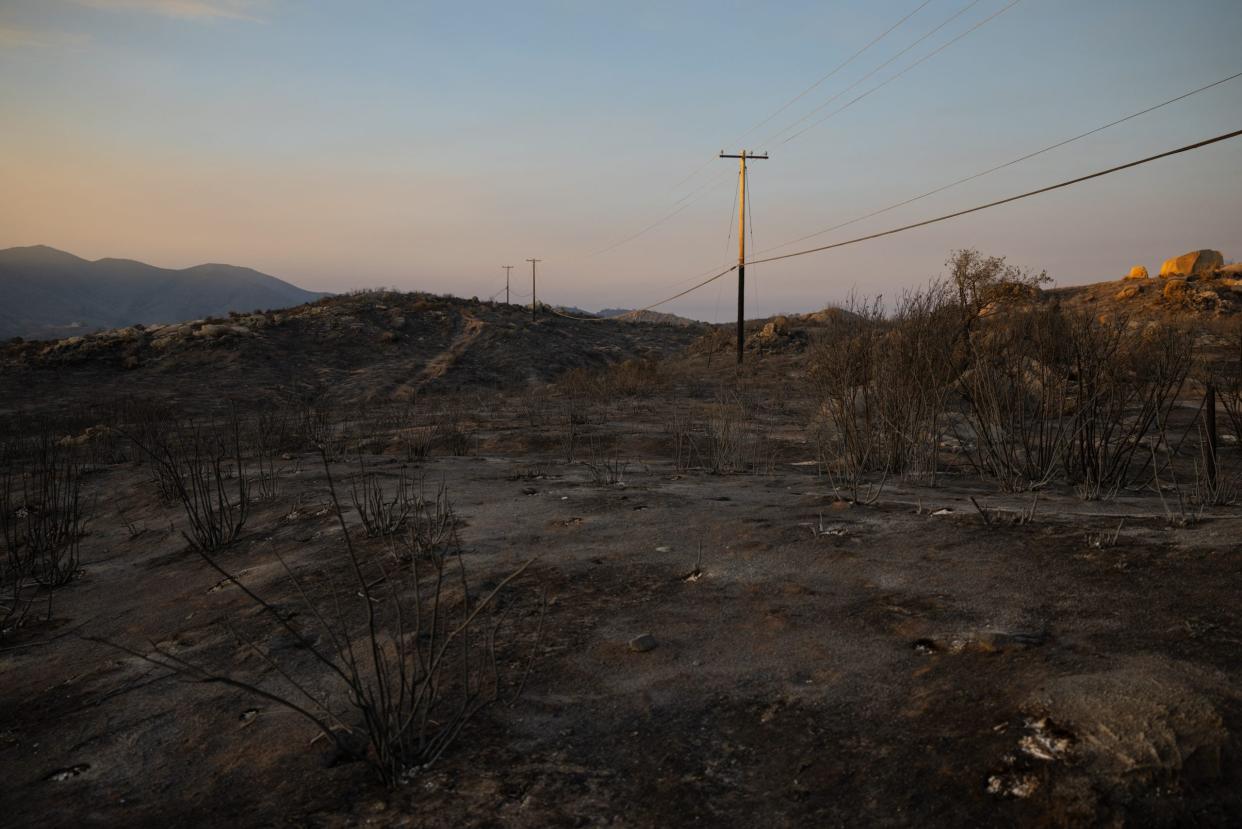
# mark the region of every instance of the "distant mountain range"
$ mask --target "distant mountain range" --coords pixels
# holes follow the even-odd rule
[[[212,316],[224,316],[230,311],[284,308],[314,301],[328,294],[304,290],[279,279],[248,268],[221,264],[206,264],[179,270],[160,268],[137,261],[108,258],[92,261],[43,245],[0,250],[0,338],[52,339],[136,324],[168,323]]]

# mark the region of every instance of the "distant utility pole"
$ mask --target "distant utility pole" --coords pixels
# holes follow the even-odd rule
[[[530,258],[526,260],[532,264],[532,303],[531,312],[532,322],[535,318],[537,305],[536,274],[536,263],[543,261],[539,259]]]
[[[506,305],[510,304],[510,273],[514,266],[510,265],[503,265],[502,268],[506,270],[506,286],[505,290],[506,296]]]
[[[738,274],[738,309],[737,332],[737,361],[740,366],[743,362],[744,346],[744,300],[745,278],[745,235],[747,159],[768,159],[767,153],[760,155],[743,150],[738,154],[726,154],[722,149],[719,158],[739,158],[739,245]]]

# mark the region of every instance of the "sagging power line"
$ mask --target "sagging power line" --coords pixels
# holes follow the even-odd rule
[[[885,207],[832,226],[756,252],[763,253],[780,249],[857,223],[907,205],[1010,167],[1134,119],[1241,77],[1242,71],[1144,109],[1013,159]]]
[[[561,316],[590,321],[602,321],[622,318],[653,309],[685,296],[725,276],[741,267],[784,260],[848,246],[912,230],[996,207],[1071,186],[1164,159],[1200,149],[1242,136],[1242,128],[1157,154],[1019,194],[921,221],[831,244],[780,255],[743,261],[675,294],[636,310],[612,317],[575,317],[562,312]]]

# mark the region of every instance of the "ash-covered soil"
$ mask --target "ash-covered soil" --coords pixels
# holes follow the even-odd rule
[[[345,762],[303,717],[233,686],[188,681],[103,641],[149,655],[157,649],[290,695],[283,671],[325,694],[335,686],[295,639],[186,545],[181,507],[161,500],[148,461],[112,431],[79,429],[90,515],[78,579],[53,592],[51,608],[0,643],[0,823],[15,826],[400,826],[1239,825],[1242,809],[1242,509],[1211,506],[1188,520],[1163,495],[1137,491],[1085,502],[1068,486],[1050,486],[1039,494],[1003,494],[948,453],[938,479],[889,477],[872,503],[843,501],[818,471],[802,351],[760,331],[742,372],[710,342],[660,362],[612,369],[608,394],[581,392],[585,376],[555,370],[591,362],[593,345],[685,335],[643,326],[618,335],[581,323],[591,348],[546,349],[554,382],[479,391],[504,372],[505,334],[480,351],[496,310],[464,305],[432,346],[404,334],[397,344],[372,343],[334,357],[324,388],[361,405],[335,411],[338,456],[327,465],[340,492],[360,475],[359,455],[391,491],[403,474],[452,500],[469,588],[481,596],[530,559],[534,563],[504,590],[506,618],[496,650],[503,691],[434,763],[387,790],[362,762]],[[256,503],[237,542],[214,556],[220,567],[284,612],[307,619],[306,600],[286,574],[296,571],[315,602],[350,580],[323,462],[310,445],[281,451],[276,496]],[[220,372],[234,389],[263,400],[298,349],[281,346],[285,322],[254,336],[273,357],[228,367],[244,347],[177,342],[124,371],[103,355],[57,369],[10,356],[4,381],[82,404],[99,376],[117,378],[117,396],[164,382],[165,399],[197,399],[194,365]],[[730,416],[745,425],[737,466],[707,460],[692,447]],[[362,555],[387,556],[387,541],[365,538],[357,511],[342,494],[344,520]],[[410,434],[446,426],[461,439],[412,451]],[[308,362],[333,351],[330,326],[297,357]],[[1198,400],[1186,399],[1175,409],[1177,432],[1195,422]],[[452,392],[456,373],[468,378],[469,394]],[[464,335],[474,343],[436,363]],[[384,319],[389,309],[370,309],[354,318]]]

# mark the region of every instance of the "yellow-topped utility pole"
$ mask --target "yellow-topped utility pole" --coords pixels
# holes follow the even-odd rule
[[[738,281],[737,357],[738,364],[743,363],[744,347],[744,302],[745,280],[745,234],[747,159],[768,159],[767,153],[761,154],[748,153],[745,149],[738,154],[726,154],[723,150],[719,153],[721,158],[739,158],[739,240]]]

